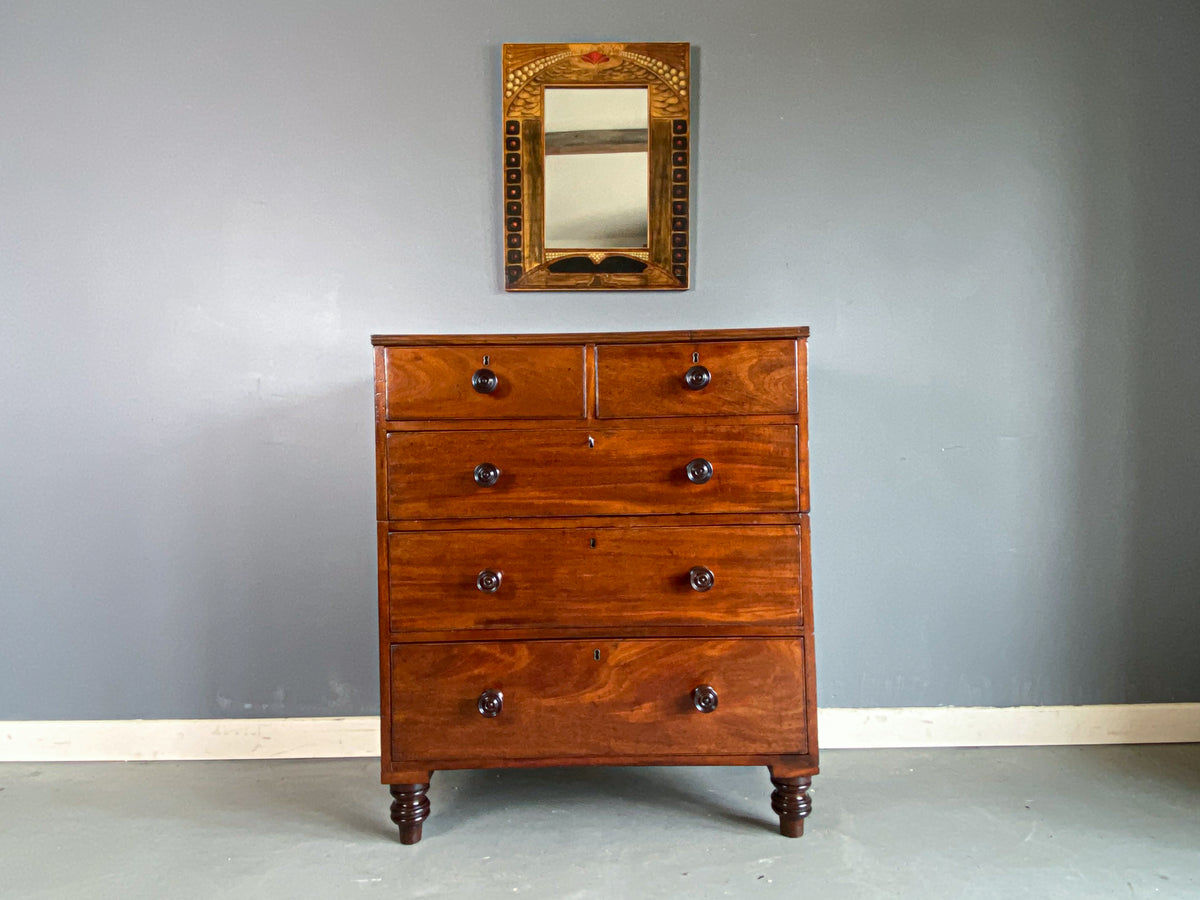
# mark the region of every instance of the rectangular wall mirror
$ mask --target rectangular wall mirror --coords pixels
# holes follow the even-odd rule
[[[503,46],[503,71],[505,284],[508,290],[562,290],[685,289],[689,286],[690,202],[690,90],[689,45],[685,43],[513,44]]]

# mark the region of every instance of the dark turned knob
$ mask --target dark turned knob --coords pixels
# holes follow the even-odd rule
[[[694,688],[691,694],[692,702],[695,708],[702,713],[710,713],[716,710],[718,703],[718,696],[716,690],[710,685],[705,684]]]
[[[489,487],[495,485],[500,477],[501,471],[498,467],[493,464],[485,462],[480,464],[475,467],[473,475],[475,483],[484,487]]]
[[[686,467],[686,474],[689,481],[694,484],[703,484],[709,481],[713,475],[714,471],[711,463],[705,459],[701,458],[690,460]]]
[[[502,572],[486,569],[478,574],[476,583],[479,590],[485,593],[494,593],[498,591],[502,581]]]
[[[493,718],[498,716],[502,710],[503,706],[503,695],[501,691],[489,689],[484,691],[480,696],[477,703],[477,708],[481,715],[488,718]]]
[[[477,393],[486,394],[493,392],[498,385],[498,377],[494,372],[487,368],[481,368],[474,372],[472,379],[472,386]]]
[[[711,373],[705,366],[699,365],[695,365],[687,370],[683,377],[684,383],[688,389],[697,391],[702,389],[710,383],[711,379]]]
[[[695,566],[689,570],[689,582],[692,589],[698,592],[707,592],[715,585],[715,577],[712,571],[704,566]]]

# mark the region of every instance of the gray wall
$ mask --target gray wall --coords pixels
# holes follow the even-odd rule
[[[376,711],[370,333],[629,329],[809,324],[818,671],[823,706],[1200,701],[1200,290],[1200,13],[1195,3],[973,2],[636,2],[7,2],[0,18],[0,719],[365,714]],[[507,295],[500,289],[497,65],[502,41],[610,38],[693,41],[697,92],[695,290],[679,294]]]

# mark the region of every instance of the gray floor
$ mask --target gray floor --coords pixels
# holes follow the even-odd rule
[[[434,810],[421,845],[401,847],[387,818],[387,791],[377,783],[375,760],[180,763],[0,764],[0,897],[186,898],[191,897],[692,897],[1135,898],[1200,897],[1200,745],[1177,746],[827,752],[813,791],[814,811],[803,840],[782,839],[774,830],[766,770],[729,768],[570,769],[437,773],[430,795]]]

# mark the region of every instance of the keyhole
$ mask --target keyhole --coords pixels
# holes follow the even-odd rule
[[[599,649],[595,649],[593,655],[594,661],[599,661],[601,657],[601,652]]]
[[[487,366],[490,365],[490,356],[488,355],[484,355],[483,358],[483,366]]]
[[[699,363],[699,355],[698,351],[692,353],[692,363]]]
[[[590,448],[594,448],[594,439],[593,437],[589,435],[587,441],[589,449]]]
[[[590,548],[594,549],[596,546],[596,539],[597,538],[593,537],[590,540],[589,545],[590,543]]]

